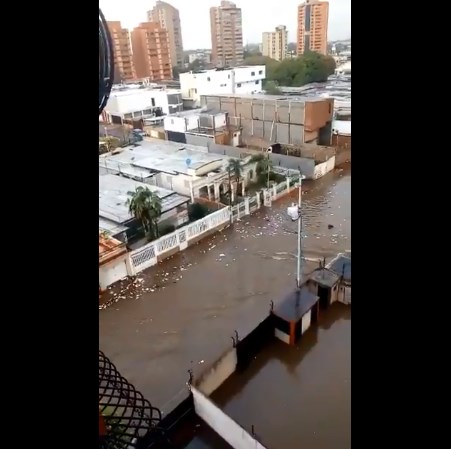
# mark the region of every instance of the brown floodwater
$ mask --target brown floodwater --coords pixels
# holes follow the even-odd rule
[[[277,340],[261,352],[244,372],[233,374],[211,397],[226,413],[246,429],[250,430],[254,425],[254,430],[262,443],[269,449],[351,449],[351,307],[337,303],[320,315],[320,324],[309,329],[303,337],[298,347],[291,347]]]
[[[134,283],[124,282],[106,292],[101,300],[110,306],[99,312],[100,334],[100,348],[116,364],[122,375],[136,386],[152,404],[167,412],[179,403],[187,394],[188,369],[199,370],[216,359],[218,355],[231,345],[231,337],[235,330],[243,337],[268,314],[271,300],[277,302],[281,295],[295,284],[295,267],[296,237],[293,224],[287,219],[286,208],[293,201],[297,201],[297,193],[293,192],[268,208],[263,208],[253,215],[243,219],[224,231],[213,236],[140,274]],[[317,181],[305,185],[307,192],[303,195],[304,235],[303,243],[306,258],[330,258],[339,252],[350,248],[351,236],[350,188],[351,184],[350,169],[336,171]],[[312,269],[312,263],[307,263],[306,270]]]

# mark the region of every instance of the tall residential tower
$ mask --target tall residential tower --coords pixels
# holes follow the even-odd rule
[[[147,13],[149,22],[153,22],[158,24],[163,28],[167,30],[168,34],[172,67],[183,67],[183,45],[179,12],[178,10],[168,3],[158,0],[154,8]]]
[[[117,21],[108,21],[107,23],[111,36],[113,45],[114,61],[115,72],[114,77],[114,82],[116,83],[127,80],[133,80],[136,76],[132,55],[129,31],[121,27],[121,22]]]
[[[167,80],[172,78],[172,68],[170,54],[168,35],[167,30],[162,28],[156,23],[147,22],[141,24],[133,29],[131,36],[134,62],[137,78],[150,78],[151,81]]]
[[[280,25],[272,32],[264,32],[262,36],[262,54],[273,59],[280,61],[287,57],[288,33],[286,26]]]
[[[327,1],[313,0],[306,0],[305,3],[298,5],[298,21],[297,44],[297,54],[300,55],[307,51],[314,51],[326,55],[327,53],[327,32],[328,24],[329,4]]]
[[[211,33],[212,45],[212,63],[220,67],[231,66],[235,66],[239,64],[243,61],[243,54],[242,17],[241,10],[233,2],[222,0],[220,6],[210,8]]]

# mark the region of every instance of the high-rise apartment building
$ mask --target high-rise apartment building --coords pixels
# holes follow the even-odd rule
[[[168,31],[162,28],[159,24],[150,22],[145,22],[134,28],[131,34],[133,57],[137,78],[150,78],[151,81],[167,80],[172,78],[172,66],[171,61],[168,35]]]
[[[122,28],[120,21],[108,21],[107,23],[111,36],[113,45],[114,61],[115,70],[114,81],[115,83],[127,80],[132,80],[136,78],[136,76],[132,54],[130,38],[130,32],[126,29]]]
[[[177,66],[182,67],[183,65],[183,45],[179,12],[178,10],[168,3],[158,0],[154,8],[147,13],[149,22],[153,22],[159,24],[160,26],[168,31],[169,42],[170,46],[171,62],[173,67]]]
[[[307,51],[314,51],[323,54],[327,54],[327,32],[328,24],[329,4],[327,1],[313,0],[306,0],[305,3],[298,5],[298,23],[297,46],[297,53],[300,55]]]
[[[262,54],[273,59],[280,61],[287,57],[288,33],[286,26],[280,25],[272,32],[264,32],[262,35]]]
[[[212,63],[219,67],[232,66],[239,64],[243,61],[243,52],[242,19],[241,8],[238,8],[233,2],[222,0],[220,6],[210,8],[211,33],[212,45]]]

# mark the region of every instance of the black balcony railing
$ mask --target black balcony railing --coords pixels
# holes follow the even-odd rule
[[[149,401],[145,399],[141,393],[123,377],[119,373],[115,365],[99,350],[99,407],[100,411],[99,436],[99,449],[119,449],[142,448],[145,441],[145,448],[150,442],[163,439],[164,434],[159,427],[161,419],[161,413],[159,409],[152,406]]]

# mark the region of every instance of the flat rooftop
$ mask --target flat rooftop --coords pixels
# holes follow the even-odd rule
[[[106,237],[99,234],[99,263],[102,264],[123,254],[127,251],[124,243],[111,237]]]
[[[311,293],[306,286],[302,286],[300,290],[296,289],[286,294],[280,303],[274,308],[273,313],[279,317],[286,321],[297,321],[307,312],[308,312],[319,299],[319,297]]]
[[[300,96],[296,96],[270,95],[262,93],[248,94],[226,94],[217,93],[213,94],[209,94],[201,95],[201,97],[211,97],[232,98],[251,99],[255,100],[278,101],[297,102],[301,103],[312,102],[321,102],[329,100],[329,98],[317,97]]]
[[[336,284],[340,278],[337,274],[327,268],[321,268],[316,270],[310,274],[309,278],[313,280],[323,287],[330,288]]]
[[[230,158],[225,156],[207,152],[207,148],[202,151],[198,151],[198,147],[172,142],[169,144],[162,140],[155,139],[140,142],[138,146],[134,146],[126,147],[116,154],[104,154],[99,157],[99,167],[115,170],[119,170],[125,174],[143,179],[153,175],[156,171],[174,175],[181,174],[192,175],[194,170],[198,170],[214,162],[221,162],[220,166],[227,163]],[[191,161],[188,167],[187,160]]]
[[[297,348],[276,340],[271,343],[258,354],[246,370],[232,374],[210,397],[222,410],[248,431],[254,426],[255,433],[265,447],[273,449],[305,448],[310,449],[349,449],[351,445],[351,308],[342,304],[336,303],[326,311],[320,314],[319,325],[313,325],[302,337]]]
[[[172,191],[136,181],[117,175],[108,174],[99,176],[99,216],[119,224],[123,224],[132,218],[129,212],[127,202],[129,198],[128,192],[132,192],[139,186],[148,188],[156,194],[162,201],[162,213],[169,211],[180,205],[187,203],[189,199]]]
[[[143,87],[127,86],[125,87],[119,87],[113,88],[111,92],[110,97],[120,97],[134,95],[142,93],[149,93],[162,92],[168,94],[181,94],[181,90],[179,89],[164,88],[154,87]]]
[[[118,234],[127,230],[127,227],[123,226],[120,225],[110,220],[103,218],[99,216],[99,231],[107,232],[109,234],[113,235]]]
[[[343,280],[350,283],[351,281],[351,252],[347,252],[345,253],[341,253],[327,265],[329,269],[338,275],[343,277]]]

